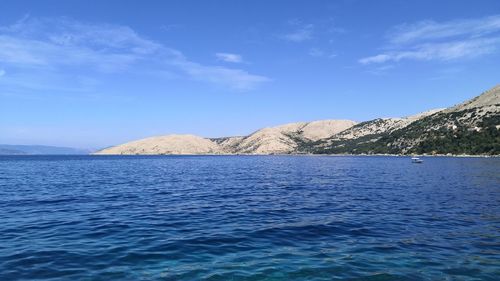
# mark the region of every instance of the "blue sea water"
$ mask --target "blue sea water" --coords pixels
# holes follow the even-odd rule
[[[500,158],[425,158],[424,164],[412,164],[407,157],[210,156],[1,156],[0,161],[0,280],[358,280],[500,280]]]

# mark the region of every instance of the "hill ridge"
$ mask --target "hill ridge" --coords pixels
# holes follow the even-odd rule
[[[463,153],[476,154],[500,154],[500,84],[463,103],[444,109],[436,109],[400,118],[378,118],[358,123],[351,120],[321,120],[306,122],[297,122],[262,128],[246,136],[208,138],[187,134],[181,135],[177,134],[145,138],[98,151],[96,154],[301,154],[305,153],[322,154],[342,153],[353,154],[376,154],[380,153],[399,154],[425,153],[430,154],[459,154]]]

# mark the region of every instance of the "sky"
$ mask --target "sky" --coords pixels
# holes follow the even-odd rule
[[[474,97],[500,83],[500,0],[416,1],[382,0],[374,1],[268,0],[156,1],[98,0],[44,1],[3,0],[0,6],[0,144],[41,144],[96,149],[150,136],[187,133],[208,137],[246,135],[260,128],[293,122],[327,119],[345,119],[364,121],[380,117],[401,117],[436,108],[448,107]]]

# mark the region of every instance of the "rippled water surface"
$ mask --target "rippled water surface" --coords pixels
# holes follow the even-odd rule
[[[187,156],[116,157],[111,156],[2,156],[0,160],[0,280],[317,280],[500,280],[500,159],[460,158],[425,158],[424,164],[411,164],[409,158],[401,157]]]

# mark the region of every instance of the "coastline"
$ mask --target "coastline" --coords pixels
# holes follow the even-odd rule
[[[312,154],[300,153],[292,154],[294,153],[286,154],[243,154],[245,153],[233,154],[229,153],[225,154],[220,153],[218,154],[96,154],[92,153],[86,155],[93,156],[297,156],[318,157],[322,156],[337,157],[382,157],[380,156],[389,157],[442,157],[465,158],[495,158],[500,157],[500,155],[479,155],[457,154]]]

